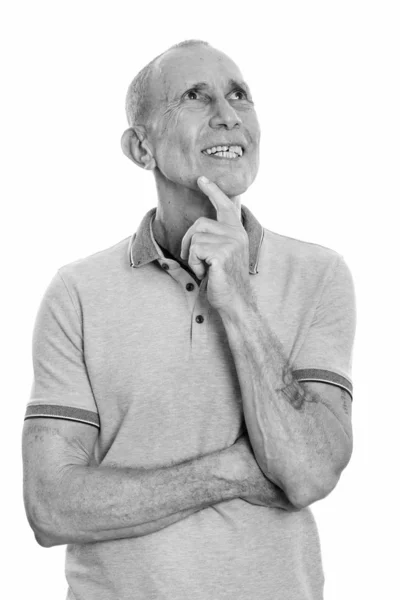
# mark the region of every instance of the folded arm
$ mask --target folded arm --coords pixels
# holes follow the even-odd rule
[[[242,442],[225,449],[174,466],[156,469],[132,468],[113,466],[90,466],[91,456],[98,433],[97,429],[83,423],[51,418],[34,418],[25,421],[23,434],[24,498],[27,517],[39,544],[45,547],[70,543],[84,543],[143,536],[156,532],[200,510],[218,503],[240,497],[251,503],[295,511],[281,490],[259,471],[250,446]]]
[[[24,498],[28,519],[35,532],[37,541],[45,546],[50,546],[69,543],[83,543],[146,535],[162,528],[212,504],[237,497],[240,489],[239,483],[224,479],[218,453],[172,467],[152,470],[110,466],[90,466],[90,457],[98,433],[96,429],[85,424],[57,419],[38,418],[25,421],[23,437],[24,479]]]
[[[281,344],[260,312],[255,301],[250,298],[233,312],[221,314],[234,359],[241,387],[245,420],[253,449],[259,465],[265,475],[283,489],[294,506],[303,507],[326,496],[335,486],[352,453],[351,400],[349,393],[330,383],[314,382],[297,382]]]

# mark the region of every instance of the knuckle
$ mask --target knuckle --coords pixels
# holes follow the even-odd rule
[[[199,249],[196,249],[196,245],[194,244],[192,244],[190,248],[189,254],[189,258],[192,262],[196,255],[196,251]]]

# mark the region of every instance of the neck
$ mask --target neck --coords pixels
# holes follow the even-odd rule
[[[158,200],[158,204],[155,217],[153,223],[153,233],[156,240],[159,245],[167,249],[174,256],[183,262],[187,264],[187,261],[183,261],[180,257],[182,239],[188,230],[198,218],[203,216],[211,219],[216,220],[216,210],[208,197],[200,191],[193,190],[174,183],[155,173]]]

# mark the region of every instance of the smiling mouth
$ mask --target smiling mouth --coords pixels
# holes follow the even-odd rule
[[[202,153],[208,156],[221,158],[234,159],[238,159],[243,155],[244,151],[243,147],[239,145],[225,145],[221,146],[216,146],[203,150]]]

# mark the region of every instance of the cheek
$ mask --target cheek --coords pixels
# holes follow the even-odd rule
[[[255,144],[257,147],[258,148],[260,141],[261,133],[259,125],[257,120],[256,120],[251,130],[252,135],[252,139]]]
[[[165,115],[165,120],[161,131],[160,140],[160,146],[168,146],[171,152],[175,154],[179,153],[183,153],[185,158],[188,158],[193,152],[192,148],[195,138],[195,131],[190,121],[182,110],[176,109]]]
[[[250,141],[254,144],[258,144],[260,140],[260,127],[257,116],[256,112],[252,109],[253,110],[244,111],[240,114],[243,121],[244,126],[247,131]]]
[[[187,163],[191,164],[196,161],[196,150],[195,146],[193,142],[193,137],[187,134],[182,140],[181,151],[182,155],[182,159]]]
[[[156,156],[156,160],[158,167],[165,177],[177,183],[187,185],[190,181],[191,185],[196,178],[193,174],[198,175],[198,159],[196,156],[197,147],[195,142],[196,138],[194,132],[178,118],[174,117],[170,120],[163,137],[159,141]]]
[[[192,165],[197,161],[196,153],[198,149],[196,142],[196,134],[189,126],[178,119],[175,119],[173,123],[171,123],[172,127],[167,134],[163,143],[164,148],[171,161],[175,160],[175,168],[180,169],[184,168],[184,165]]]

